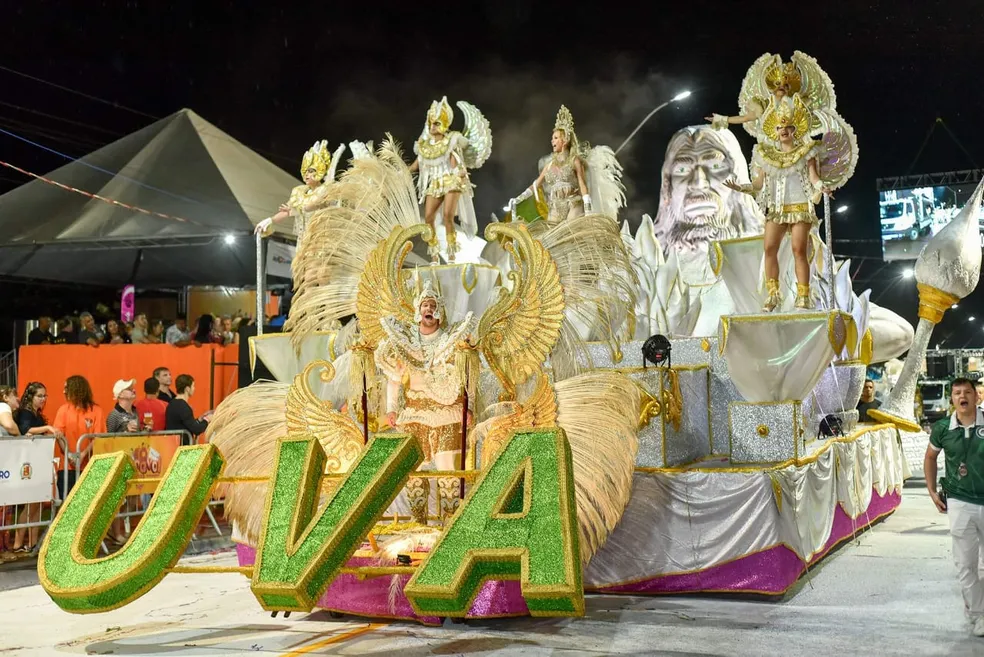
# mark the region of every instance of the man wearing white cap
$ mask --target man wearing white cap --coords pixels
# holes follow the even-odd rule
[[[138,428],[138,417],[133,407],[136,399],[136,394],[134,389],[135,379],[119,380],[114,384],[113,391],[116,406],[107,418],[107,431],[111,433],[136,432]]]

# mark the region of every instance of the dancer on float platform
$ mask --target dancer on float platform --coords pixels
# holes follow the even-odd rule
[[[379,345],[375,353],[375,362],[387,377],[386,423],[414,436],[419,441],[425,460],[421,469],[456,470],[461,451],[463,404],[463,382],[455,367],[458,341],[468,340],[477,327],[470,311],[461,323],[449,325],[441,295],[428,279],[419,287],[414,303],[416,326],[405,324],[393,315],[382,318],[381,325],[387,337]],[[412,516],[417,523],[427,525],[429,486],[427,478],[410,478],[407,489]],[[439,512],[442,522],[453,515],[459,503],[459,479],[450,477],[437,479]],[[405,396],[405,408],[399,412],[399,393],[404,380],[408,381]]]
[[[429,109],[424,129],[413,147],[417,158],[410,166],[411,173],[419,171],[418,186],[419,202],[424,204],[425,221],[433,230],[438,212],[442,210],[449,262],[453,262],[458,249],[454,220],[456,214],[463,230],[469,238],[477,234],[477,219],[472,201],[474,185],[469,180],[468,169],[480,169],[491,153],[492,137],[488,122],[476,107],[463,101],[456,103],[465,115],[465,133],[449,130],[455,115],[445,96],[440,102],[434,101]],[[440,262],[437,235],[434,231],[427,250],[434,263]]]
[[[328,150],[327,141],[316,142],[302,157],[301,174],[305,184],[293,188],[287,202],[281,205],[278,212],[258,223],[254,231],[258,234],[265,234],[271,227],[273,223],[279,223],[293,216],[299,251],[308,222],[312,214],[324,205],[323,201],[329,185],[333,182],[338,161],[345,149],[345,144],[340,145],[333,155]]]
[[[766,218],[764,243],[766,284],[768,295],[763,310],[769,313],[780,304],[778,251],[782,240],[787,231],[791,231],[797,286],[796,309],[812,308],[810,296],[810,265],[808,252],[810,231],[818,222],[814,207],[823,193],[831,192],[819,176],[817,160],[820,146],[807,136],[810,118],[809,110],[798,96],[794,96],[792,105],[780,104],[776,111],[768,113],[764,122],[766,130],[776,135],[778,147],[765,143],[756,145],[753,152],[751,184],[740,185],[731,179],[726,184],[732,189],[757,196]]]
[[[515,199],[510,202],[514,205],[534,195],[539,196],[542,184],[549,209],[547,223],[552,227],[565,220],[572,219],[594,212],[607,215],[615,219],[619,208],[624,206],[624,189],[620,182],[621,168],[611,149],[606,146],[591,147],[587,144],[580,143],[574,130],[574,119],[569,109],[562,105],[558,112],[551,136],[552,153],[540,161],[540,174],[533,184]]]

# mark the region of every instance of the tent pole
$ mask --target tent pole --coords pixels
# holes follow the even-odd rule
[[[263,327],[265,316],[264,291],[264,282],[265,276],[263,254],[263,238],[261,234],[257,232],[256,237],[256,273],[257,277],[256,288],[256,316],[257,336],[263,335]]]

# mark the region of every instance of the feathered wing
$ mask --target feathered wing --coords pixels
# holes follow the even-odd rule
[[[477,333],[478,345],[490,367],[500,380],[507,397],[515,399],[517,387],[541,369],[547,357],[557,344],[564,316],[564,290],[560,282],[556,264],[541,243],[531,237],[527,228],[521,224],[490,224],[484,233],[489,242],[500,237],[506,238],[505,249],[512,254],[517,268],[508,274],[513,283],[511,291],[500,287],[497,296],[481,317]]]
[[[832,81],[819,65],[816,59],[799,51],[794,51],[791,60],[796,66],[801,76],[801,87],[799,92],[812,110],[821,110],[836,111],[836,96]]]
[[[564,291],[565,319],[561,329],[560,343],[552,352],[551,361],[556,381],[578,373],[577,358],[590,362],[584,340],[593,339],[605,342],[616,360],[620,359],[620,343],[632,339],[634,331],[636,298],[639,284],[629,253],[617,224],[612,218],[599,214],[589,214],[567,220],[539,235],[538,239],[556,264],[559,280]]]
[[[419,214],[412,176],[403,161],[398,145],[388,137],[374,156],[355,159],[349,169],[328,190],[325,200],[328,207],[314,214],[309,221],[306,237],[294,260],[294,286],[297,291],[284,331],[291,334],[293,344],[298,348],[306,336],[330,326],[333,321],[355,313],[359,281],[370,253],[398,226],[411,226],[419,223]],[[385,312],[398,313],[400,308],[387,308]]]
[[[613,150],[607,146],[595,146],[588,151],[586,159],[587,171],[587,184],[594,211],[616,220],[619,209],[625,206],[625,188],[621,181],[622,167],[616,158]]]
[[[289,384],[262,381],[236,391],[220,404],[206,432],[207,439],[219,449],[226,461],[225,477],[268,477],[272,475],[278,439],[292,434],[311,435],[318,439],[328,456],[327,471],[333,473],[346,472],[358,457],[363,445],[362,431],[351,419],[339,413],[312,393],[308,378],[314,368],[323,367],[327,370],[321,381],[329,381],[335,372],[327,361],[314,361]],[[225,515],[233,520],[251,543],[258,540],[262,525],[267,483],[240,483],[222,486],[219,492],[225,492]]]
[[[405,228],[397,226],[367,256],[362,274],[358,282],[356,309],[361,334],[373,345],[378,344],[386,335],[382,323],[383,318],[392,317],[401,325],[415,325],[411,291],[400,277],[406,256],[412,249],[411,238],[429,230],[425,224],[418,224]]]
[[[860,155],[856,137],[852,127],[834,110],[814,110],[812,114],[822,127],[821,147],[818,162],[819,174],[826,185],[833,189],[841,188],[853,175]]]
[[[738,102],[740,112],[743,116],[758,110],[760,115],[765,109],[771,94],[765,82],[765,72],[773,63],[782,61],[778,55],[767,53],[760,56],[747,71],[739,93]],[[748,133],[757,139],[761,139],[764,135],[761,129],[761,122],[757,120],[747,122],[742,125]]]
[[[345,144],[340,144],[333,154],[330,165],[325,178],[325,181],[329,182],[334,181],[338,165],[345,150]]]
[[[466,167],[470,169],[480,168],[491,155],[492,145],[492,135],[489,122],[477,107],[465,101],[459,101],[455,104],[464,114],[465,129],[462,135],[467,139],[468,143],[463,152]]]
[[[558,413],[557,424],[564,429],[571,447],[579,525],[582,563],[587,563],[607,539],[620,519],[630,497],[638,443],[637,435],[641,398],[640,387],[622,373],[596,370],[555,384]]]

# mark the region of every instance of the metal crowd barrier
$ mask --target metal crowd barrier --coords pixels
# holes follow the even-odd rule
[[[65,464],[60,462],[56,465],[53,451],[52,458],[52,491],[51,500],[47,501],[15,505],[0,505],[0,534],[5,534],[10,531],[25,530],[24,543],[30,543],[31,530],[38,530],[38,538],[31,547],[30,554],[36,555],[46,532],[62,503],[61,494],[57,482],[57,477],[62,476],[62,490],[67,490],[69,469]],[[63,454],[68,455],[67,440],[63,437],[54,437],[56,442],[61,448]],[[7,524],[8,510],[13,509],[13,524]],[[50,505],[51,511],[48,518],[43,518],[45,505]],[[22,515],[26,518],[25,522],[17,521]],[[3,449],[3,440],[0,440],[0,449]],[[31,520],[32,516],[36,516],[37,520]],[[19,438],[29,439],[28,435]],[[31,512],[36,509],[36,513]]]
[[[195,438],[186,430],[175,431],[101,433],[90,433],[80,436],[76,444],[77,450],[72,453],[71,461],[75,467],[76,481],[80,478],[84,465],[92,455],[95,441],[104,438],[146,438],[156,436],[181,436],[180,446],[196,445]],[[130,519],[137,516],[142,516],[145,512],[152,493],[143,493],[138,495],[127,495],[124,505],[116,517],[123,520],[126,534],[131,533]],[[219,536],[223,535],[221,530],[212,512],[211,507],[224,504],[223,500],[213,500],[206,506],[205,513],[212,527]],[[104,540],[100,548],[108,555],[109,550]],[[197,534],[192,534],[192,540],[197,540]],[[163,475],[162,471],[159,476]]]

